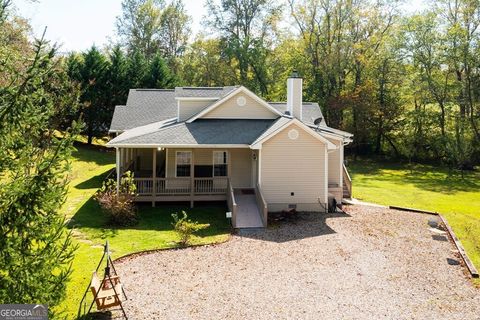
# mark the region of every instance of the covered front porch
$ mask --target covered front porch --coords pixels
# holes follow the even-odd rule
[[[173,202],[188,201],[193,208],[195,201],[226,201],[232,216],[232,222],[235,226],[237,219],[237,212],[244,212],[241,210],[251,210],[252,204],[242,206],[238,203],[244,198],[237,195],[251,192],[259,209],[256,213],[260,215],[261,226],[266,225],[267,214],[265,202],[258,189],[258,167],[257,163],[258,151],[247,148],[178,148],[156,147],[154,148],[117,148],[117,177],[121,177],[127,170],[133,172],[137,195],[136,202],[151,202],[154,207],[156,202]]]

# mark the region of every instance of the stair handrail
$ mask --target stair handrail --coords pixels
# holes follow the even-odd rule
[[[236,217],[237,205],[235,201],[234,192],[230,179],[228,179],[227,193],[227,203],[231,212],[232,215],[231,220],[233,228],[237,227],[236,226]]]
[[[344,163],[343,166],[343,175],[344,179],[343,180],[345,183],[345,185],[347,188],[348,193],[351,198],[352,194],[352,180],[346,167]],[[346,177],[347,179],[344,178]]]
[[[261,216],[264,227],[267,227],[268,219],[268,206],[262,193],[260,189],[260,187],[258,183],[257,183],[255,192],[257,200],[257,205],[261,211],[262,215]]]

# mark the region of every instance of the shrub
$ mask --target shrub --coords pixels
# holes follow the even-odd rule
[[[129,170],[121,177],[117,195],[117,183],[114,179],[109,179],[103,183],[102,188],[96,193],[95,198],[108,218],[110,224],[122,226],[128,226],[133,225],[138,222],[138,217],[136,208],[134,202],[136,187],[133,179],[133,175]]]
[[[211,224],[201,224],[195,221],[191,221],[188,217],[185,211],[181,211],[183,216],[180,218],[176,213],[172,215],[174,222],[173,224],[175,232],[179,235],[180,239],[180,245],[184,246],[188,245],[191,237],[195,232],[208,228]]]

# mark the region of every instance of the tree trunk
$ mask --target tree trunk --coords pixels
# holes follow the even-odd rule
[[[397,148],[393,142],[388,136],[384,134],[383,136],[387,141],[393,149],[397,158],[400,157],[400,154]]]
[[[440,103],[439,103],[441,110],[440,126],[441,130],[441,134],[444,140],[446,138],[445,127],[445,118],[446,116],[445,107],[443,103],[444,102]]]
[[[381,154],[381,144],[383,133],[383,119],[384,118],[380,117],[378,126],[376,139],[375,144],[375,153],[377,154]]]

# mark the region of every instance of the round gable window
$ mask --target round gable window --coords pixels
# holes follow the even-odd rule
[[[295,129],[291,129],[288,133],[288,135],[289,139],[294,140],[298,139],[299,135],[299,132]]]
[[[236,101],[238,106],[244,106],[246,105],[246,101],[245,97],[241,96],[237,98]]]

